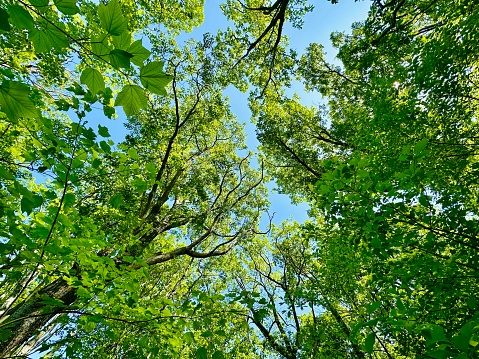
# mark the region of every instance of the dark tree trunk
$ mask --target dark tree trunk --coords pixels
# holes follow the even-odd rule
[[[43,288],[35,294],[9,310],[6,314],[6,318],[3,324],[8,324],[1,328],[2,334],[3,339],[0,343],[0,358],[7,358],[14,355],[15,351],[28,341],[32,337],[36,331],[40,331],[43,326],[56,315],[62,312],[66,307],[46,304],[41,298],[45,296],[62,301],[65,306],[71,305],[77,299],[76,288],[69,286],[63,279],[59,278]]]

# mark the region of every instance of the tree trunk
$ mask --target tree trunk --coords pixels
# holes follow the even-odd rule
[[[70,305],[77,299],[76,288],[69,286],[63,279],[59,278],[43,288],[35,294],[9,310],[6,314],[6,318],[0,331],[2,332],[0,344],[0,358],[7,358],[11,356],[34,335],[36,331],[40,331],[45,324],[64,310],[66,306]],[[62,301],[64,306],[53,305],[45,303],[41,298],[46,296]]]

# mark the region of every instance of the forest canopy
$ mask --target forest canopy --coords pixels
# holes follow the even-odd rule
[[[388,358],[479,358],[479,210],[478,206],[479,4],[472,0],[373,0],[366,20],[352,24],[352,33],[331,33],[331,42],[339,53],[333,64],[325,58],[324,44],[313,42],[301,53],[284,33],[287,25],[300,29],[316,3],[305,0],[228,0],[219,6],[229,26],[184,42],[177,39],[203,24],[205,3],[199,0],[2,0],[0,10],[0,358],[258,358]],[[308,221],[274,223],[269,216],[268,183],[272,181],[295,202],[309,204]],[[233,111],[225,93],[231,86],[245,93],[260,145],[256,152],[246,147],[244,125]],[[290,89],[299,82],[322,103],[312,107]],[[124,116],[124,137],[117,135]]]

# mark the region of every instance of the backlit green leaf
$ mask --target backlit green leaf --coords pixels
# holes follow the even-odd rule
[[[95,95],[97,92],[105,89],[105,85],[104,80],[102,75],[98,70],[90,68],[86,68],[82,73],[80,79],[81,83],[86,85],[92,94]]]
[[[165,86],[171,81],[173,77],[164,73],[162,69],[164,64],[165,63],[155,61],[149,63],[140,69],[140,80],[143,86],[153,93],[161,95],[166,95]]]
[[[145,48],[142,44],[142,40],[141,39],[134,42],[128,47],[127,52],[128,52],[134,56],[130,59],[135,65],[139,66],[142,66],[144,61],[150,56],[151,52]]]
[[[13,5],[8,8],[11,23],[15,25],[17,28],[22,29],[32,30],[34,27],[34,21],[32,17],[28,11],[24,7],[17,5]]]
[[[4,81],[0,86],[0,110],[6,114],[8,118],[14,120],[21,117],[26,118],[33,118],[39,115],[39,111],[28,96],[30,91],[27,85],[19,82],[9,81]]]
[[[117,49],[114,50],[109,53],[110,57],[110,61],[111,65],[115,68],[128,68],[130,65],[130,60],[133,56],[133,55],[123,50]]]
[[[127,116],[131,116],[137,113],[142,109],[147,107],[148,101],[147,97],[144,92],[142,88],[136,85],[126,85],[118,95],[115,101],[115,106],[122,106],[124,111]]]
[[[100,20],[101,25],[103,29],[112,35],[117,36],[121,35],[127,28],[127,21],[124,17],[119,3],[117,0],[111,0],[106,6],[101,2],[98,8],[98,13]]]
[[[56,7],[57,7],[59,11],[66,15],[73,15],[79,12],[79,10],[76,4],[76,0],[54,0],[54,3]]]
[[[373,351],[374,346],[375,342],[375,334],[373,333],[371,333],[366,337],[364,345],[365,351],[369,354],[371,354]]]
[[[44,7],[49,6],[49,0],[29,0],[30,4],[31,4],[36,7]]]
[[[56,27],[50,24],[46,24],[42,29],[32,29],[29,36],[33,43],[35,48],[35,51],[39,53],[43,52],[47,52],[53,49],[61,50],[69,46],[69,42],[67,36],[61,31]]]
[[[113,36],[112,39],[113,44],[116,49],[118,49],[128,51],[128,48],[131,44],[132,37],[130,33],[126,31],[119,36]]]

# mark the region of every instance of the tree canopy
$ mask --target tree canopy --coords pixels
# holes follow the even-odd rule
[[[312,42],[303,54],[285,34],[286,25],[301,28],[306,14],[317,4],[304,0],[228,0],[220,6],[229,26],[180,43],[177,36],[202,25],[205,4],[201,1],[85,0],[3,0],[0,11],[0,358],[304,358],[479,358],[479,222],[478,193],[479,7],[474,0],[373,0],[366,20],[352,24],[351,34],[336,32],[330,36],[339,62],[329,63],[322,44]],[[273,223],[268,213],[268,182],[272,180],[293,202],[309,204],[308,221]],[[246,93],[260,146],[254,154],[245,144],[244,123],[234,114],[224,93],[231,85]],[[319,106],[307,106],[299,94],[291,94],[290,87],[297,82],[323,100]]]

